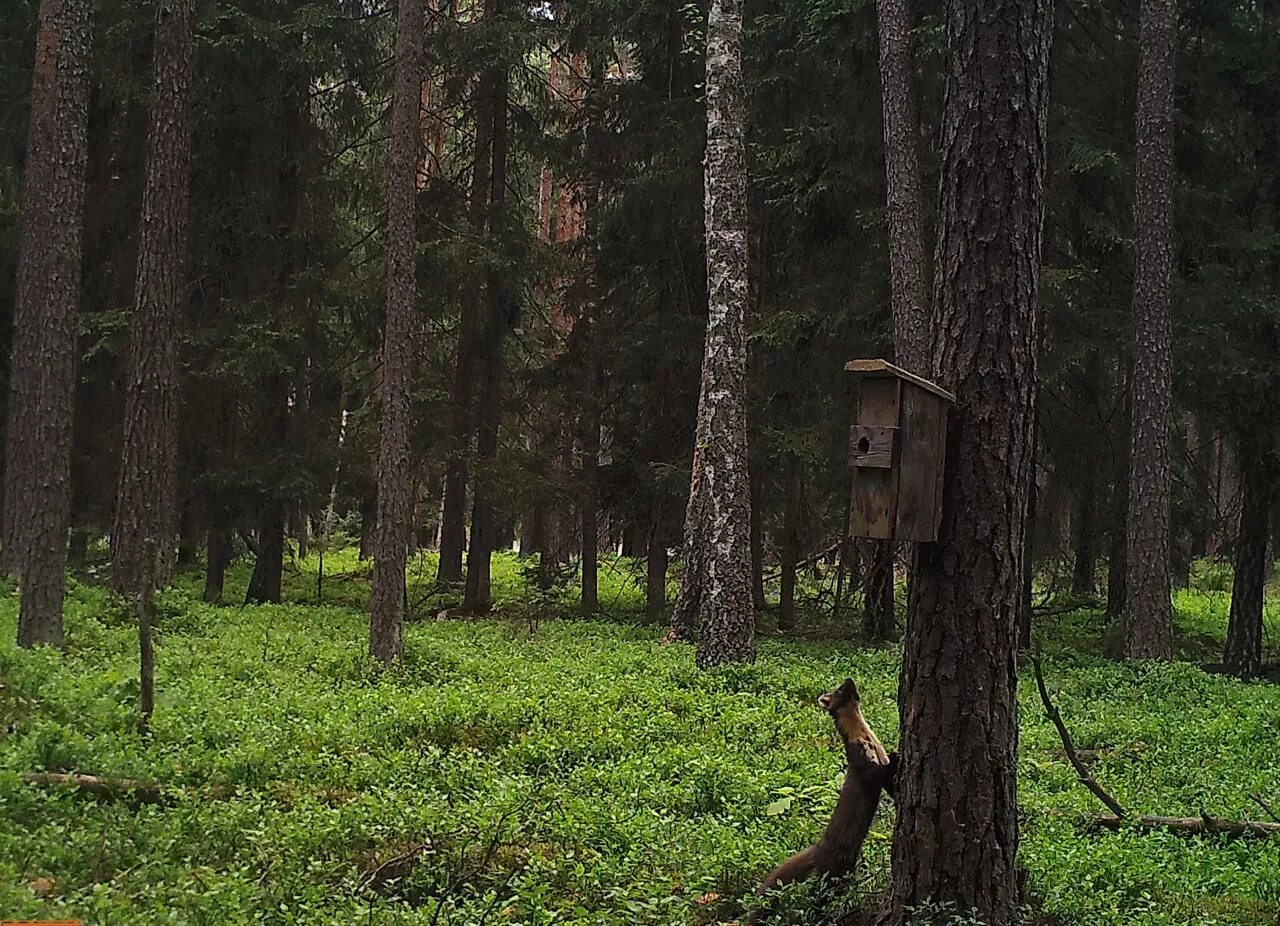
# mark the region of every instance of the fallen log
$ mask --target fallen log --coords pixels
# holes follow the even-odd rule
[[[77,790],[93,794],[101,798],[110,800],[120,796],[129,795],[142,803],[159,803],[162,799],[160,788],[153,784],[137,780],[124,778],[106,778],[97,776],[71,773],[39,772],[26,772],[22,774],[23,781],[37,786],[48,787],[71,787]]]
[[[1205,815],[1198,817],[1137,816],[1131,815],[1122,818],[1114,815],[1097,815],[1092,818],[1095,824],[1110,829],[1119,829],[1123,826],[1130,825],[1146,830],[1169,830],[1190,834],[1215,834],[1236,837],[1265,838],[1280,836],[1280,822],[1246,821],[1234,821],[1222,820]]]

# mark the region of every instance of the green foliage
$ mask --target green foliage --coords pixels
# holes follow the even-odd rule
[[[763,642],[759,665],[698,673],[687,647],[658,645],[656,629],[600,622],[487,620],[427,620],[408,627],[405,663],[381,674],[366,657],[365,578],[353,553],[334,550],[325,560],[344,579],[329,578],[327,603],[235,608],[204,605],[187,578],[157,599],[158,704],[150,738],[136,732],[136,637],[127,613],[100,589],[71,584],[66,655],[14,648],[15,599],[6,597],[0,615],[0,878],[0,910],[25,919],[75,914],[92,923],[702,923],[733,918],[752,902],[744,896],[770,866],[817,836],[834,801],[841,765],[830,721],[812,702],[837,677],[856,675],[872,725],[895,742],[897,655],[839,644]],[[1056,645],[1080,626],[1073,615],[1047,624],[1049,685],[1081,748],[1097,750],[1095,773],[1133,811],[1250,817],[1249,791],[1274,795],[1280,766],[1274,747],[1280,692],[1205,674],[1189,664],[1124,666]],[[1085,820],[1098,809],[1061,756],[1057,738],[1024,678],[1020,796],[1024,806],[1023,855],[1033,893],[1047,912],[1078,924],[1257,924],[1277,915],[1280,844],[1093,829]],[[856,908],[884,883],[893,813],[888,803],[868,839],[866,871],[835,890],[804,884],[775,899],[785,922],[829,922],[833,910]],[[63,768],[161,782],[163,805],[105,802],[21,783],[23,771]],[[514,563],[501,560],[494,592],[509,605],[532,593]],[[296,603],[315,595],[309,558],[286,584]],[[1221,612],[1208,605],[1192,622],[1221,635]],[[247,577],[236,567],[228,591]]]

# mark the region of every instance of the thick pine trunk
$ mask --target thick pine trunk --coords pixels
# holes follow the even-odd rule
[[[486,279],[487,311],[481,334],[481,377],[477,419],[477,462],[463,607],[471,613],[484,613],[491,609],[491,560],[497,537],[494,506],[497,454],[502,405],[503,340],[511,315],[514,296],[501,268],[492,265]],[[498,247],[499,236],[505,233],[505,207],[508,148],[508,72],[500,61],[490,69],[490,82],[494,89],[492,97],[492,164],[489,173],[488,221],[490,247]],[[501,0],[486,0],[486,18],[501,14]]]
[[[482,278],[477,272],[465,284],[460,304],[459,327],[451,405],[451,446],[445,469],[437,581],[442,584],[462,582],[463,576],[463,558],[467,544],[466,529],[467,489],[469,477],[468,457],[475,426],[475,389],[483,358],[483,308],[480,298]],[[491,179],[494,157],[493,146],[498,87],[496,70],[486,69],[477,83],[475,109],[476,136],[469,206],[469,232],[478,240],[483,238],[490,211]],[[486,0],[486,17],[495,9],[494,0]]]
[[[132,325],[122,453],[112,538],[112,585],[130,600],[140,599],[144,578],[163,580],[167,572],[162,562],[144,563],[148,549],[164,561],[176,542],[178,446],[178,332],[187,299],[188,223],[191,164],[191,99],[193,0],[160,0],[156,6],[154,77],[138,257],[135,308]]]
[[[258,548],[254,568],[246,593],[246,603],[281,603],[285,532],[285,505],[278,499],[270,498],[264,504],[260,514],[257,535]]]
[[[1227,636],[1223,658],[1224,669],[1232,674],[1245,679],[1256,677],[1262,669],[1262,642],[1264,594],[1267,578],[1268,557],[1267,553],[1273,496],[1272,476],[1264,462],[1264,455],[1259,449],[1242,442],[1241,453],[1243,476],[1241,517],[1235,552],[1234,575]]]
[[[370,625],[370,655],[388,664],[402,657],[406,559],[411,526],[410,395],[415,342],[416,297],[416,174],[419,168],[419,145],[421,138],[421,43],[423,28],[423,6],[415,0],[401,0],[397,16],[391,150],[388,190],[388,285],[382,361],[381,420],[378,478],[378,512],[376,525]]]
[[[935,290],[934,378],[959,397],[949,420],[940,540],[916,547],[900,688],[902,767],[897,780],[897,818],[893,846],[892,918],[906,923],[911,908],[926,902],[946,903],[980,921],[1001,926],[1014,922],[1018,912],[1016,625],[1023,580],[1022,544],[1033,457],[1036,321],[1044,193],[1048,63],[1053,20],[1050,0],[950,0],[947,13],[949,62],[941,141],[942,164]]]
[[[21,589],[18,642],[23,646],[63,644],[62,606],[70,511],[69,483],[76,356],[76,317],[81,279],[81,235],[83,230],[93,3],[89,0],[42,0],[38,16],[23,204],[22,242],[18,265],[10,367],[3,517],[3,555],[5,571],[18,575]]]
[[[707,21],[705,207],[708,315],[689,500],[685,524],[685,571],[674,622],[677,632],[697,631],[697,665],[706,668],[724,663],[754,661],[755,651],[751,580],[749,459],[746,414],[748,268],[747,185],[744,142],[746,102],[742,70],[742,0],[712,0]]]
[[[1125,621],[1125,658],[1132,660],[1173,658],[1170,583],[1170,446],[1172,385],[1171,287],[1173,268],[1173,211],[1174,55],[1177,33],[1176,0],[1142,0],[1137,114],[1136,258],[1133,304],[1134,322],[1130,466],[1128,494]]]

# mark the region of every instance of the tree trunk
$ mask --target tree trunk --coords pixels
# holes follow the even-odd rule
[[[911,15],[908,0],[876,0],[876,15],[879,34],[879,66],[884,126],[884,177],[888,209],[888,262],[890,266],[890,296],[893,320],[893,354],[899,365],[915,374],[929,373],[929,315],[924,293],[924,242],[920,224],[920,158],[916,139],[919,135],[919,111],[916,107],[915,72],[911,52]],[[869,569],[863,587],[863,633],[868,639],[882,642],[895,636],[897,618],[893,612],[893,544],[890,539],[864,545]]]
[[[175,562],[176,570],[188,569],[197,562],[200,539],[204,532],[204,499],[198,495],[193,495],[179,502],[179,525],[177,554]]]
[[[600,377],[597,367],[594,341],[597,336],[594,319],[586,319],[588,394],[583,397],[582,428],[582,469],[583,489],[581,501],[581,553],[582,577],[580,611],[585,616],[593,616],[598,610],[599,455],[600,451],[600,425],[599,402]]]
[[[911,38],[910,0],[876,0],[884,139],[894,352],[898,366],[925,376],[930,368],[930,322],[924,282],[925,261],[921,217],[921,190],[918,146],[919,120]],[[882,642],[896,637],[896,624],[893,567],[896,549],[892,541],[876,541],[868,551],[870,568],[864,588],[863,634],[870,640]]]
[[[685,529],[685,573],[676,609],[675,626],[686,630],[697,627],[697,663],[702,669],[729,662],[753,662],[755,651],[751,580],[750,522],[751,516],[746,408],[748,270],[747,185],[744,138],[746,102],[741,63],[742,0],[711,0],[707,25],[705,203],[706,256],[708,283],[708,315],[691,482]]]
[[[135,304],[132,326],[122,452],[112,537],[112,586],[131,601],[141,600],[143,578],[153,581],[166,577],[162,563],[149,564],[142,561],[148,549],[163,560],[177,541],[178,404],[178,333],[187,299],[188,225],[191,166],[191,99],[193,0],[160,0],[156,5],[153,90],[139,241]]]
[[[922,375],[929,367],[929,320],[924,291],[924,253],[920,211],[920,176],[917,140],[919,125],[911,44],[911,20],[908,0],[876,0],[883,114],[894,349],[898,366]]]
[[[376,491],[364,494],[360,500],[361,531],[359,540],[358,559],[363,561],[372,557],[374,550],[374,541],[376,530],[377,506]]]
[[[281,603],[282,590],[283,557],[285,534],[285,508],[283,502],[275,498],[265,501],[260,517],[257,541],[258,547],[255,565],[246,593],[246,603]]]
[[[1096,481],[1090,474],[1086,474],[1084,482],[1079,486],[1076,515],[1073,527],[1074,538],[1073,569],[1071,593],[1074,598],[1091,598],[1096,595],[1095,566],[1096,558],[1093,545],[1094,535],[1094,513],[1096,489]]]
[[[71,570],[83,570],[87,564],[87,553],[90,534],[88,528],[72,528],[69,539],[68,552],[68,565]]]
[[[667,534],[665,524],[665,515],[660,501],[655,498],[652,508],[652,513],[647,542],[646,575],[646,614],[650,617],[658,617],[666,607],[666,584],[668,561]]]
[[[761,475],[754,472],[750,475],[751,498],[750,548],[751,552],[751,582],[753,607],[756,612],[764,612],[767,607],[764,578],[764,564],[763,499],[764,480]]]
[[[229,532],[225,524],[217,524],[209,528],[207,542],[207,554],[206,577],[202,600],[212,603],[220,603],[223,598],[225,575],[231,556],[231,544]]]
[[[473,410],[475,386],[483,356],[482,334],[484,326],[480,298],[481,278],[477,272],[464,285],[460,306],[459,329],[451,407],[451,429],[452,445],[446,461],[437,580],[441,584],[461,582],[463,577],[463,554],[466,547],[466,509],[468,477],[468,455],[474,428]],[[498,89],[496,71],[490,67],[481,74],[476,91],[475,113],[476,135],[472,181],[469,204],[469,232],[477,239],[483,238],[490,209],[495,119]],[[485,0],[486,17],[496,10],[495,0]]]
[[[1127,536],[1129,452],[1129,396],[1127,378],[1122,377],[1120,386],[1125,405],[1113,460],[1113,483],[1111,505],[1111,527],[1109,540],[1107,601],[1106,612],[1108,619],[1122,623],[1125,610],[1127,574]]]
[[[1125,620],[1125,657],[1130,660],[1173,658],[1170,576],[1170,433],[1172,422],[1171,280],[1173,269],[1173,207],[1174,59],[1177,31],[1176,0],[1142,0],[1137,116],[1136,258],[1133,304],[1134,325],[1130,464],[1127,527],[1127,562]]]
[[[17,273],[10,367],[3,517],[3,554],[5,571],[18,575],[21,591],[17,642],[25,648],[40,644],[63,645],[62,613],[70,498],[69,482],[76,357],[76,317],[81,279],[81,239],[84,211],[93,4],[88,0],[41,0],[38,18],[23,201],[22,238]]]
[[[478,470],[475,481],[470,539],[463,607],[471,613],[485,613],[491,608],[490,569],[496,534],[494,500],[495,470],[501,414],[501,390],[503,337],[512,313],[511,305],[514,298],[503,269],[492,266],[487,275],[487,312],[482,331],[482,374],[478,407],[477,450]],[[490,83],[492,87],[492,164],[489,173],[489,215],[490,247],[499,248],[499,236],[505,233],[505,205],[508,146],[508,73],[503,62],[490,67]],[[486,17],[498,16],[501,11],[501,0],[486,0]]]
[[[863,610],[862,627],[864,639],[874,642],[884,642],[894,639],[897,630],[894,591],[894,545],[892,541],[878,540],[863,540],[859,544],[863,566]]]
[[[793,457],[787,479],[782,543],[780,552],[781,560],[778,630],[785,633],[794,629],[796,613],[795,599],[797,564],[803,556],[801,545],[801,511],[802,475],[800,462]]]
[[[1027,650],[1031,648],[1032,636],[1034,563],[1035,559],[1035,534],[1037,512],[1040,501],[1040,492],[1035,473],[1035,456],[1037,451],[1038,439],[1033,429],[1032,446],[1032,463],[1030,480],[1027,490],[1026,515],[1022,540],[1022,582],[1018,618],[1018,646],[1020,650]],[[1032,400],[1038,402],[1038,392]]]
[[[937,543],[917,545],[900,686],[901,766],[896,787],[897,817],[893,846],[892,918],[900,923],[910,920],[912,908],[926,902],[946,903],[984,923],[1012,924],[1018,911],[1016,624],[1023,579],[1022,542],[1033,459],[1036,322],[1044,200],[1047,77],[1053,18],[1050,0],[952,0],[948,8],[949,66],[941,138],[942,166],[935,285],[934,378],[960,398],[949,419],[941,528]]]
[[[1227,635],[1223,658],[1224,669],[1245,680],[1260,675],[1262,665],[1263,608],[1268,558],[1267,554],[1272,504],[1272,475],[1266,467],[1262,450],[1243,440],[1240,445],[1243,481],[1242,491],[1243,495],[1239,532],[1235,548],[1235,566]]]
[[[421,41],[423,29],[423,6],[415,0],[401,0],[397,14],[391,150],[388,190],[388,284],[386,317],[382,355],[381,423],[377,496],[378,500],[370,622],[370,654],[384,664],[402,657],[406,559],[411,526],[410,397],[416,321],[416,184],[421,136]]]

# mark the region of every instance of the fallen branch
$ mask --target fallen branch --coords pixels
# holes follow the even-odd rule
[[[1259,795],[1252,792],[1249,796],[1251,800],[1267,813],[1275,821],[1280,822],[1280,817],[1270,804]]]
[[[843,541],[838,539],[829,546],[794,565],[797,572],[809,567],[821,560],[837,552],[840,546]],[[769,583],[778,579],[781,575],[781,570],[780,570],[762,578],[764,582]]]
[[[1052,617],[1070,613],[1086,608],[1092,608],[1098,606],[1098,600],[1094,598],[1084,598],[1051,606],[1047,603],[1035,606],[1032,609],[1034,616],[1042,618]]]
[[[1132,823],[1140,829],[1157,830],[1170,830],[1190,834],[1217,834],[1238,837],[1251,837],[1264,838],[1280,835],[1280,822],[1240,821],[1219,820],[1202,811],[1201,817],[1129,816],[1122,807],[1092,776],[1078,754],[1059,712],[1051,701],[1044,680],[1039,648],[1031,658],[1038,690],[1048,717],[1058,731],[1067,757],[1082,783],[1103,803],[1113,811],[1113,815],[1098,815],[1092,818],[1095,824],[1116,830],[1126,823]],[[1258,795],[1249,795],[1253,800],[1274,816],[1274,812]]]
[[[153,784],[132,779],[122,778],[116,779],[70,773],[36,772],[27,772],[22,775],[23,781],[35,785],[45,787],[62,787],[69,786],[81,791],[88,792],[105,799],[111,799],[126,794],[130,794],[143,803],[159,803],[162,798],[159,787]]]
[[[1267,838],[1280,835],[1280,822],[1242,821],[1231,821],[1221,820],[1205,815],[1198,817],[1130,816],[1122,818],[1114,815],[1099,815],[1092,818],[1095,824],[1112,829],[1119,829],[1122,825],[1131,824],[1141,829],[1152,830],[1170,830],[1190,834],[1216,834],[1239,837]]]
[[[1037,653],[1031,657],[1040,696],[1048,717],[1057,729],[1068,759],[1075,770],[1080,781],[1106,806],[1111,810],[1117,819],[1126,816],[1125,810],[1114,797],[1097,783],[1077,753],[1067,729],[1056,707],[1051,702],[1044,680],[1040,654],[1037,648]]]

